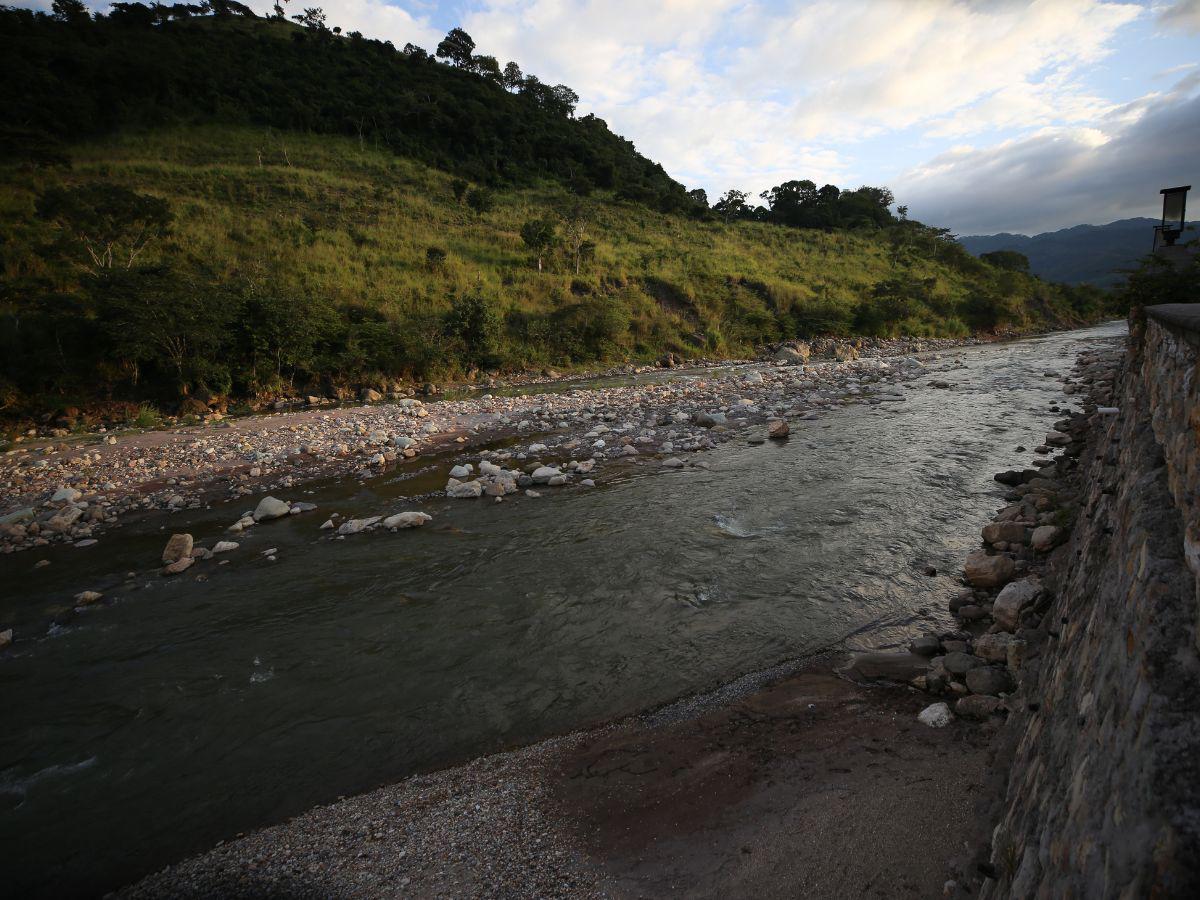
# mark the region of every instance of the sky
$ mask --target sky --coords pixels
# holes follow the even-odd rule
[[[476,40],[476,52],[514,61],[544,82],[568,84],[580,95],[579,114],[594,113],[688,187],[704,187],[712,201],[730,187],[757,193],[786,180],[804,178],[840,186],[887,185],[914,218],[967,234],[1007,231],[1028,233],[1162,212],[1159,188],[1195,183],[1194,204],[1200,204],[1200,0],[614,0],[309,0],[322,5],[330,23],[402,46],[409,41],[432,51],[448,29],[460,25]],[[270,0],[246,0],[255,11],[269,12]],[[97,10],[106,0],[87,0]]]

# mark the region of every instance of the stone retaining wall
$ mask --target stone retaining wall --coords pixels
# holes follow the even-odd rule
[[[1047,632],[1044,652],[1022,669],[1020,691],[1012,697],[1000,759],[1008,780],[997,816],[983,897],[1091,898],[1200,897],[1200,633],[1197,629],[1200,592],[1200,319],[1187,308],[1158,307],[1132,317],[1128,351],[1114,382],[1115,415],[1101,408],[1093,415],[1087,444],[1079,458],[1079,510],[1069,542],[1055,551],[1046,581],[1054,598],[1041,626]]]

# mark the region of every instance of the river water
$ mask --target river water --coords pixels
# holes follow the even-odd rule
[[[319,484],[287,495],[320,503],[320,511],[253,528],[227,566],[204,565],[210,580],[160,579],[151,569],[171,531],[190,531],[209,546],[251,501],[149,520],[108,533],[88,552],[68,548],[0,557],[0,621],[46,637],[19,643],[0,663],[0,843],[5,849],[3,895],[92,896],[236,833],[412,773],[642,710],[843,641],[859,646],[894,646],[919,626],[951,623],[944,612],[963,559],[1000,498],[993,472],[1025,464],[1056,418],[1049,405],[1067,401],[1050,372],[1066,373],[1080,350],[1119,339],[1125,328],[1118,324],[960,351],[965,367],[934,375],[955,387],[932,389],[924,377],[903,387],[907,402],[837,408],[812,421],[794,423],[790,442],[753,446],[740,438],[703,456],[712,468],[631,473],[595,488],[550,489],[540,500],[425,502],[435,521],[420,530],[359,535],[331,544],[317,527],[330,510],[357,516],[392,510],[409,483],[392,478]],[[56,628],[49,622],[75,592],[95,587],[116,601]],[[926,563],[947,574],[922,575]]]

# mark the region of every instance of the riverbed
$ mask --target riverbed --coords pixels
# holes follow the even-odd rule
[[[904,401],[830,407],[817,418],[793,420],[788,442],[751,443],[752,430],[695,457],[708,466],[665,470],[653,460],[632,461],[611,478],[496,503],[433,498],[410,504],[434,516],[423,529],[354,535],[334,542],[319,527],[327,514],[368,515],[444,480],[444,470],[421,478],[333,479],[296,488],[291,498],[316,503],[319,510],[254,527],[227,565],[204,568],[205,579],[162,579],[149,569],[171,532],[187,531],[210,544],[252,502],[239,501],[131,522],[86,554],[67,545],[0,558],[4,618],[40,628],[44,636],[15,646],[0,663],[6,726],[0,738],[0,839],[8,850],[7,883],[17,893],[51,896],[93,895],[250,828],[409,774],[644,710],[836,644],[891,647],[919,628],[952,627],[945,610],[964,558],[1002,493],[991,473],[1027,464],[1065,403],[1060,382],[1079,351],[1123,335],[1123,325],[1109,326],[957,351],[929,362],[930,376],[903,385]],[[107,602],[57,625],[54,618],[80,589],[103,589]]]

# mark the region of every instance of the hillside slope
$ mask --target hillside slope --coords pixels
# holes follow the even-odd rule
[[[28,408],[31,395],[171,398],[183,393],[258,395],[320,383],[442,377],[478,367],[512,368],[655,356],[668,349],[688,355],[742,353],[763,342],[816,334],[959,334],[1003,324],[1023,328],[1079,322],[1101,314],[1100,298],[991,268],[916,222],[864,233],[793,229],[764,223],[704,221],[665,214],[600,193],[584,200],[553,184],[496,193],[494,209],[477,213],[455,198],[454,176],[347,138],[211,126],[131,134],[73,147],[70,170],[1,166],[4,292],[0,293],[0,347],[9,408]],[[165,201],[173,218],[167,235],[149,244],[134,266],[90,275],[81,242],[43,212],[48,191],[125,188]],[[521,238],[522,225],[545,219],[559,237],[538,272],[535,253]]]
[[[529,184],[546,177],[581,186],[607,188],[662,209],[683,209],[693,204],[684,188],[593,115],[574,117],[575,95],[564,86],[548,86],[527,73],[511,89],[473,67],[479,56],[461,66],[441,64],[419,47],[404,51],[357,33],[338,36],[327,28],[302,28],[290,22],[231,15],[192,15],[160,21],[160,17],[200,7],[158,6],[118,3],[108,17],[64,22],[26,10],[0,8],[0,80],[11,88],[0,94],[0,156],[34,158],[47,146],[131,129],[214,122],[353,136],[360,142],[414,158],[485,184]]]
[[[1093,290],[1055,285],[972,258],[945,230],[895,218],[886,188],[841,189],[797,178],[771,190],[766,208],[724,198],[711,208],[592,116],[574,117],[574,92],[469,52],[470,36],[454,31],[454,65],[359,35],[213,11],[238,4],[205,7],[117,4],[109,17],[94,19],[81,7],[57,17],[0,7],[0,72],[15,89],[0,94],[0,416],[47,419],[63,407],[149,403],[201,413],[208,403],[309,392],[326,394],[406,380],[472,377],[476,372],[655,358],[668,351],[685,356],[744,354],[765,343],[817,335],[964,335],[971,331],[1077,325],[1109,313],[1112,300]]]
[[[977,256],[990,252],[1008,250],[1020,252],[1029,259],[1031,272],[1048,280],[1076,284],[1088,283],[1102,287],[1112,287],[1124,281],[1125,271],[1134,269],[1151,250],[1154,226],[1159,224],[1158,220],[1143,217],[1119,220],[1103,225],[1081,225],[1031,236],[1007,233],[964,236],[958,239],[968,251]],[[1191,223],[1189,236],[1194,237],[1199,223]]]

